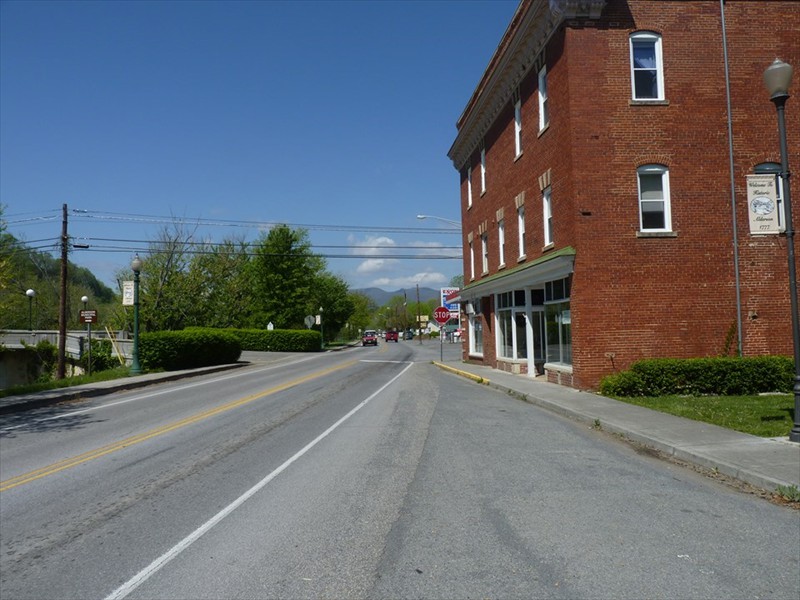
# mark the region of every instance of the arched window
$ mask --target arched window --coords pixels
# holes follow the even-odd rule
[[[651,32],[636,32],[630,35],[630,51],[632,94],[633,100],[642,101],[661,101],[665,100],[661,36]]]

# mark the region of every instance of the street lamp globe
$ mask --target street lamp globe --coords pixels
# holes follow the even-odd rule
[[[788,91],[790,86],[793,73],[792,66],[776,58],[774,62],[764,71],[763,76],[765,86],[770,94],[772,98],[783,96],[788,96]]]
[[[81,302],[85,305],[87,304],[89,300],[88,296],[85,296],[85,295],[81,297]]]
[[[27,297],[32,299],[36,294],[35,290],[31,289],[29,289],[26,291],[26,295]]]
[[[130,265],[133,272],[139,274],[141,271],[143,264],[142,260],[139,258],[138,254],[136,254]]]

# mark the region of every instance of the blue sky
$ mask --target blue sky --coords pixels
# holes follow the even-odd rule
[[[198,239],[218,242],[236,235],[252,242],[270,222],[307,227],[315,252],[327,256],[328,268],[355,288],[443,287],[462,270],[462,261],[436,257],[461,255],[459,234],[446,221],[415,218],[421,213],[459,221],[459,177],[446,155],[456,135],[455,125],[516,9],[517,0],[468,1],[178,2],[1,1],[0,6],[0,199],[10,233],[34,246],[49,249],[61,233],[61,205],[69,205],[69,234],[88,249],[75,249],[69,258],[110,285],[138,248],[143,248],[176,220],[185,220]]]

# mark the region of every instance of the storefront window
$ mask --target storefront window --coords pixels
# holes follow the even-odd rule
[[[547,283],[545,290],[545,311],[547,354],[547,362],[572,365],[571,319],[571,314],[569,298],[571,278],[565,279]]]

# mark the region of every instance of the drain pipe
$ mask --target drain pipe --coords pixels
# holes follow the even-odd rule
[[[731,101],[730,80],[724,5],[726,0],[720,0],[720,8],[722,31],[723,52],[725,75],[727,110],[727,121],[729,152],[729,163],[731,194],[734,262],[735,280],[736,308],[737,330],[737,342],[738,356],[742,358],[743,352],[742,311],[741,300],[738,233],[737,214],[735,187],[735,175]]]

